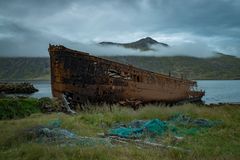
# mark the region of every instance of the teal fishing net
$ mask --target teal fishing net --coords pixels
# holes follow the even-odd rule
[[[112,129],[109,130],[109,134],[112,135],[116,135],[120,137],[127,138],[138,138],[144,135],[148,135],[148,134],[153,136],[156,135],[162,135],[165,131],[167,129],[167,125],[166,122],[164,122],[158,119],[152,119],[154,120],[142,121],[143,120],[138,121],[134,121],[130,123],[125,127],[120,127]]]
[[[151,137],[153,138],[157,136],[161,136],[167,133],[177,136],[193,135],[197,133],[205,128],[206,129],[210,127],[212,127],[221,123],[220,121],[213,121],[205,119],[194,119],[189,116],[181,114],[176,114],[168,120],[167,121],[163,121],[159,119],[145,120],[147,121],[141,120],[135,120],[127,124],[123,124],[117,125],[108,131],[108,135],[116,136],[124,138],[136,138]]]
[[[221,121],[214,121],[206,119],[195,119],[187,115],[180,114],[176,114],[165,121],[159,119],[143,120],[134,120],[126,124],[122,123],[118,123],[114,124],[114,127],[108,130],[104,137],[82,137],[69,130],[61,128],[62,122],[60,119],[52,120],[47,123],[47,125],[37,126],[29,128],[25,131],[27,138],[36,142],[41,143],[49,143],[58,144],[62,146],[71,146],[75,145],[86,146],[105,145],[112,146],[112,137],[118,137],[128,139],[142,139],[146,140],[150,142],[155,142],[159,140],[159,139],[163,140],[165,136],[167,137],[170,135],[177,137],[183,137],[189,135],[195,135],[201,131],[206,130],[211,127],[221,124]]]

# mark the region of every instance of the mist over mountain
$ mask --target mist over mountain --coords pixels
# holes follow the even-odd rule
[[[64,45],[67,47],[76,50],[87,52],[93,55],[98,56],[153,56],[157,57],[168,56],[187,56],[203,58],[206,57],[210,57],[215,56],[214,51],[213,53],[214,50],[206,44],[207,43],[203,41],[189,42],[183,42],[173,45],[161,42],[159,42],[156,40],[150,37],[146,37],[133,42],[123,43],[107,41],[98,42],[87,44],[82,44],[77,43],[68,45]]]
[[[145,37],[147,38],[143,38],[137,41],[128,43],[122,43],[106,42],[100,42],[99,44],[107,46],[122,46],[126,48],[137,49],[141,50],[139,51],[144,51],[155,50],[152,48],[150,48],[154,45],[161,47],[169,47],[169,45],[168,44],[159,42],[155,40],[150,37]]]
[[[85,43],[80,43],[76,42],[66,41],[62,39],[60,43],[56,43],[56,40],[50,43],[57,45],[63,45],[68,48],[81,51],[87,52],[93,55],[98,56],[152,56],[156,57],[169,56],[187,56],[203,58],[215,56],[215,52],[220,52],[214,48],[210,47],[208,43],[204,41],[200,40],[190,41],[192,40],[184,41],[184,40],[178,43],[174,44],[165,43],[165,41],[160,42],[151,37],[147,37],[138,40],[132,41],[134,42],[123,43],[108,41]],[[0,56],[5,57],[48,57],[49,55],[47,51],[48,44],[42,45],[42,43],[38,44],[40,42],[35,40],[35,46],[27,45],[20,45],[20,47],[16,47],[20,50],[16,52],[18,53],[14,53],[15,48],[14,45],[9,46],[5,51],[0,49]],[[4,54],[6,50],[10,51],[13,54]],[[24,48],[28,48],[28,52],[23,52],[22,49]],[[37,49],[40,44],[42,49],[40,50]],[[232,55],[231,53],[228,54]]]
[[[160,73],[167,74],[171,73],[172,76],[181,77],[192,79],[240,79],[240,58],[219,52],[214,52],[204,43],[200,41],[197,43],[180,43],[182,44],[172,46],[168,44],[160,42],[150,37],[146,37],[133,42],[125,43],[108,42],[104,41],[99,43],[85,44],[73,43],[72,45],[66,46],[73,49],[87,52],[93,55],[98,56],[119,62],[132,65],[144,69]],[[15,57],[11,58],[3,57],[0,60],[0,79],[10,80],[21,79],[50,79],[50,73],[49,58],[27,57]]]

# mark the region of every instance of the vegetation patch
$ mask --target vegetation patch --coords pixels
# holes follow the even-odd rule
[[[40,111],[39,107],[37,106],[38,102],[38,99],[30,98],[26,99],[10,98],[3,98],[5,99],[0,99],[0,119],[11,119],[22,118],[31,115],[32,113],[36,113]]]
[[[240,107],[227,105],[219,106],[198,106],[190,104],[172,107],[165,107],[153,105],[148,105],[135,111],[130,108],[124,108],[116,105],[111,107],[107,106],[99,106],[89,105],[90,110],[84,112],[80,112],[73,116],[62,113],[57,113],[47,114],[37,113],[33,114],[28,117],[16,120],[0,120],[0,127],[1,132],[0,143],[0,157],[3,159],[109,159],[113,160],[118,159],[239,159],[240,155],[240,129],[239,125],[240,119]],[[221,119],[221,124],[217,125],[210,123],[205,127],[197,131],[197,134],[188,134],[181,140],[175,139],[173,135],[167,133],[162,135],[164,137],[157,140],[166,145],[187,149],[191,152],[186,152],[172,148],[163,148],[138,145],[134,143],[130,143],[112,146],[99,144],[92,146],[64,145],[57,143],[39,143],[26,137],[23,131],[27,129],[33,130],[35,126],[44,126],[55,125],[80,137],[96,137],[101,133],[106,133],[117,124],[121,123],[128,124],[135,120],[141,120],[146,121],[152,119],[159,119],[163,121],[170,121],[178,127],[187,130],[199,123],[201,121],[195,121],[201,119],[209,120],[209,122],[217,122]],[[54,133],[59,130],[51,130]],[[206,124],[204,120],[202,124]],[[186,124],[190,126],[188,128]],[[65,134],[66,132],[60,132]]]
[[[59,112],[65,112],[66,109],[63,107],[60,100],[54,98],[44,97],[39,99],[35,98],[15,97],[8,97],[4,96],[3,98],[0,98],[0,119],[14,119],[23,118],[27,116],[29,116],[34,113],[38,113],[40,112],[44,113]]]

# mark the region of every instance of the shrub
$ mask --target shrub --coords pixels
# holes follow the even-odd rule
[[[22,118],[28,116],[33,113],[39,112],[40,111],[37,105],[38,100],[36,99],[31,98],[23,99],[10,98],[6,98],[4,99],[0,99],[0,119],[9,119]]]

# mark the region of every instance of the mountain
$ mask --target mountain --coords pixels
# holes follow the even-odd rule
[[[124,56],[102,57],[123,63],[132,65],[143,69],[165,74],[169,75],[169,71],[172,76],[188,78],[189,79],[240,79],[240,58],[232,56],[222,54],[214,57],[204,58],[200,58],[183,56],[163,57],[137,56]],[[50,71],[49,58],[24,58],[18,57],[20,58],[0,58],[0,80],[19,80],[23,79],[34,80],[50,80]]]
[[[49,63],[50,59],[46,57],[16,57],[12,58],[4,57],[0,57],[0,79],[3,80],[18,80],[25,79],[23,80],[43,79],[50,79],[50,67]]]
[[[135,56],[126,56],[104,57],[121,63],[130,64],[137,67],[155,72],[166,74],[168,75],[170,71],[172,76],[181,77],[198,80],[203,79],[240,79],[240,58],[232,56],[227,55],[218,56],[205,58],[190,57],[186,56],[160,57]]]
[[[146,38],[141,39],[137,41],[129,43],[122,43],[106,42],[100,42],[99,44],[103,45],[114,46],[121,46],[127,48],[136,49],[138,49],[142,51],[154,50],[150,47],[153,45],[158,45],[162,47],[169,47],[169,45],[164,43],[159,42],[155,40],[150,37],[146,37]]]

